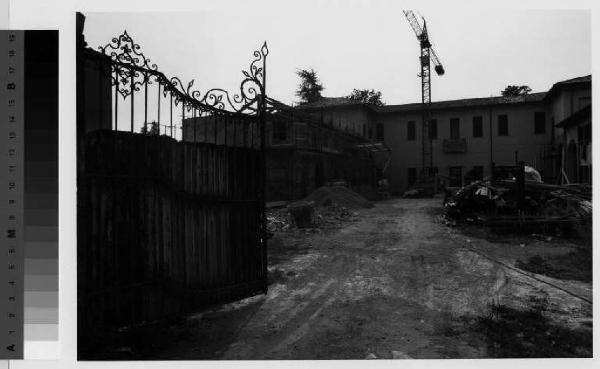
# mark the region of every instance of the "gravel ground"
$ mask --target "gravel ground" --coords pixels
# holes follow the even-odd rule
[[[396,199],[377,203],[374,208],[357,210],[358,214],[347,219],[341,227],[310,232],[276,232],[269,244],[270,284],[268,293],[202,312],[166,326],[149,328],[137,336],[150,337],[141,344],[127,347],[128,358],[162,359],[275,359],[456,358],[591,356],[592,326],[591,283],[578,280],[562,280],[516,268],[519,260],[525,260],[536,255],[552,257],[567,254],[581,246],[565,242],[515,238],[493,239],[447,226],[438,221],[441,213],[441,199]]]

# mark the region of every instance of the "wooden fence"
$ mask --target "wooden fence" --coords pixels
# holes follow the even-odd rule
[[[80,335],[148,322],[173,314],[180,314],[217,302],[229,301],[266,291],[267,282],[265,241],[261,239],[262,204],[260,198],[263,181],[260,176],[261,152],[253,148],[220,146],[213,144],[179,142],[165,136],[152,136],[105,130],[86,134],[81,145],[78,187],[78,279],[79,329]]]

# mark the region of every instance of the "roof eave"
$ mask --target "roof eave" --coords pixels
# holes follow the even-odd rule
[[[579,110],[570,116],[555,125],[556,127],[563,128],[571,126],[578,123],[581,119],[585,119],[587,116],[591,117],[591,104],[590,104]]]
[[[534,104],[542,102],[544,98],[533,100],[514,102],[504,102],[486,103],[470,105],[443,106],[431,106],[428,110],[441,110],[464,109],[465,107],[472,108],[486,108],[501,105],[515,105]],[[376,109],[375,111],[382,114],[394,113],[403,112],[420,112],[424,110],[421,106],[413,108],[405,109],[392,110],[393,106],[388,106],[386,110],[385,108],[381,109]]]

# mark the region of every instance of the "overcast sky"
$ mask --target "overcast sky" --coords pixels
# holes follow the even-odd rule
[[[304,9],[300,6],[268,10],[260,7],[254,10],[192,13],[86,13],[85,36],[89,46],[103,45],[126,29],[147,56],[168,76],[179,76],[185,83],[193,78],[202,90],[214,87],[235,90],[242,79],[241,69],[246,68],[252,59],[252,52],[266,40],[269,48],[267,94],[288,104],[298,100],[294,93],[299,81],[294,72],[300,68],[314,68],[325,88],[323,96],[345,96],[354,88],[380,89],[387,104],[420,102],[419,45],[399,6],[388,4],[375,7],[353,2],[348,4],[339,2]],[[446,69],[445,76],[432,76],[432,101],[496,95],[508,84],[527,84],[536,92],[548,90],[556,81],[591,74],[591,43],[590,12],[586,10],[535,10],[467,11],[430,8],[418,10],[426,19],[433,47]]]

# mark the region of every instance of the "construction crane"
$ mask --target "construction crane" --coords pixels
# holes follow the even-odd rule
[[[430,42],[425,19],[421,17],[423,25],[422,28],[413,11],[409,10],[402,11],[414,31],[420,44],[421,50],[420,61],[421,67],[421,71],[420,75],[422,88],[422,102],[423,106],[422,113],[422,168],[421,177],[430,177],[433,175],[432,170],[433,165],[432,144],[429,133],[429,127],[431,95],[431,78],[430,71],[431,63],[433,63],[435,72],[439,75],[444,75],[445,71]]]

